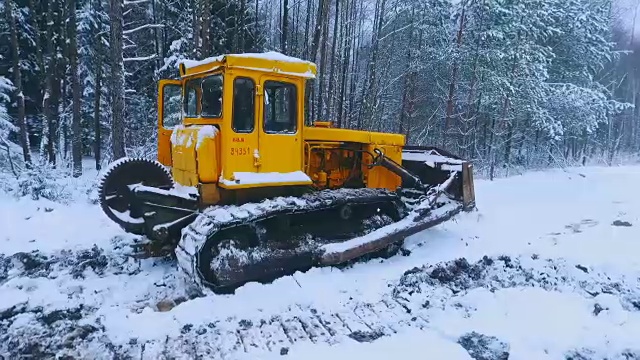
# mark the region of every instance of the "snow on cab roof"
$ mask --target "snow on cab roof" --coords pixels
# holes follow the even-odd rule
[[[273,51],[259,53],[250,53],[228,54],[210,57],[200,60],[193,60],[185,59],[180,62],[180,67],[182,75],[194,74],[212,70],[220,66],[235,67],[251,69],[270,70],[275,72],[313,78],[316,73],[316,65],[312,62],[289,56]]]
[[[250,53],[228,54],[209,57],[202,60],[194,60],[186,59],[182,61],[186,68],[192,68],[198,66],[215,62],[222,62],[226,58],[236,57],[243,58],[250,58],[293,63],[301,63],[303,64],[316,65],[311,62],[297,58],[285,55],[281,53],[273,51],[261,53]]]

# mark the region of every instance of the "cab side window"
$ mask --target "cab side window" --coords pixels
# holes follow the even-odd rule
[[[296,133],[297,129],[297,93],[295,84],[275,81],[266,81],[264,85],[264,131],[267,133]]]
[[[202,117],[209,117],[218,118],[222,116],[223,84],[223,76],[220,74],[207,77],[203,79],[201,87],[202,91]]]
[[[196,79],[188,80],[185,85],[184,109],[186,117],[195,117],[199,116],[199,105],[201,78]]]
[[[182,97],[182,86],[175,84],[166,84],[163,88],[163,97],[162,126],[165,128],[170,129],[181,123],[182,119],[182,111],[181,107]]]
[[[253,80],[249,78],[243,78],[242,77],[234,79],[233,89],[234,93],[233,104],[233,112],[232,127],[235,132],[240,133],[249,133],[253,132],[255,125],[254,105],[255,93],[255,84]]]
[[[304,112],[305,120],[305,125],[312,126],[314,122],[314,107],[313,109],[314,104],[312,100],[315,98],[315,79],[307,79],[305,83],[305,94],[304,92],[305,102]]]

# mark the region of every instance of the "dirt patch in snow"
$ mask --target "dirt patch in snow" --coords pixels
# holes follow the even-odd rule
[[[565,356],[564,360],[636,360],[640,359],[640,349],[631,350],[631,349],[622,351],[617,353],[610,356],[604,357],[598,353],[598,351],[590,349],[581,349],[579,350],[573,350],[568,352]]]
[[[473,331],[462,336],[458,339],[458,343],[466,350],[467,350],[472,359],[479,360],[508,360],[510,347],[506,342],[501,341],[496,337],[484,335]]]
[[[630,222],[626,221],[618,220],[614,220],[612,224],[613,226],[624,227],[631,227],[632,225]]]
[[[449,262],[412,269],[404,273],[393,291],[394,296],[402,303],[421,304],[423,308],[432,305],[437,301],[453,296],[461,292],[481,287],[494,291],[501,288],[526,287],[540,287],[546,290],[575,290],[589,297],[595,297],[601,294],[612,294],[620,296],[622,304],[625,310],[635,311],[639,310],[640,293],[636,292],[640,280],[623,278],[613,282],[608,275],[602,272],[592,271],[579,264],[571,264],[561,259],[541,259],[534,255],[530,258],[512,258],[508,256],[486,257],[472,264],[463,258]],[[444,297],[442,291],[434,292],[434,288],[447,290]],[[421,301],[414,301],[417,296]]]
[[[99,312],[117,309],[137,313],[148,307],[153,307],[162,299],[170,299],[174,306],[186,300],[185,295],[180,288],[175,264],[165,259],[138,260],[128,256],[123,239],[113,238],[113,248],[105,249],[95,246],[87,249],[65,250],[49,253],[37,251],[21,252],[10,255],[0,254],[0,291],[4,296],[0,298],[0,359],[28,357],[39,359],[50,358],[64,358],[68,359],[101,356],[109,357],[122,351],[105,338],[104,318]],[[77,349],[83,349],[87,354],[80,353]]]
[[[28,356],[35,359],[52,358],[77,346],[101,328],[96,324],[83,324],[79,322],[94,309],[84,308],[81,304],[79,307],[47,312],[42,307],[28,308],[24,303],[11,308],[0,314],[0,344],[0,355],[5,354],[10,358],[18,358],[22,356]]]
[[[358,330],[347,335],[351,338],[359,342],[371,342],[376,340],[384,336],[383,332],[379,330],[369,331],[364,331]]]
[[[42,277],[54,279],[60,274],[71,274],[73,278],[84,278],[85,271],[90,270],[93,274],[103,275],[107,272],[115,274],[127,274],[132,275],[138,271],[135,261],[124,254],[108,252],[96,245],[91,248],[74,251],[64,250],[51,254],[45,254],[37,250],[29,252],[19,252],[9,256],[0,254],[0,284],[12,277],[24,277],[35,278]]]

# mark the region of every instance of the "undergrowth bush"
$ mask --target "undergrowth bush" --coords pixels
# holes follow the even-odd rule
[[[60,180],[64,178],[66,174],[62,171],[54,168],[48,164],[35,164],[29,169],[24,169],[20,174],[17,180],[17,187],[14,191],[14,194],[19,197],[27,196],[34,200],[38,200],[42,198],[57,202],[67,203],[72,197],[71,190],[67,184]]]

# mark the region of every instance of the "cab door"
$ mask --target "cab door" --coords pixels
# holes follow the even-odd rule
[[[230,108],[231,116],[230,128],[227,132],[232,136],[226,136],[223,141],[223,147],[226,153],[223,162],[225,177],[229,177],[237,172],[250,173],[257,172],[257,160],[254,155],[258,150],[258,133],[256,117],[259,108],[256,103],[256,84],[253,78],[241,76],[233,77],[232,87],[225,86],[225,98],[233,100],[228,108]]]
[[[258,152],[260,166],[258,171],[262,173],[291,173],[303,170],[302,156],[303,152],[302,131],[302,110],[301,106],[302,92],[298,81],[268,76],[262,76],[260,83],[260,105],[259,154]]]
[[[182,80],[159,80],[158,89],[158,100],[157,98],[158,108],[158,161],[166,166],[172,166],[171,151],[171,144],[170,140],[174,127],[182,123]]]

